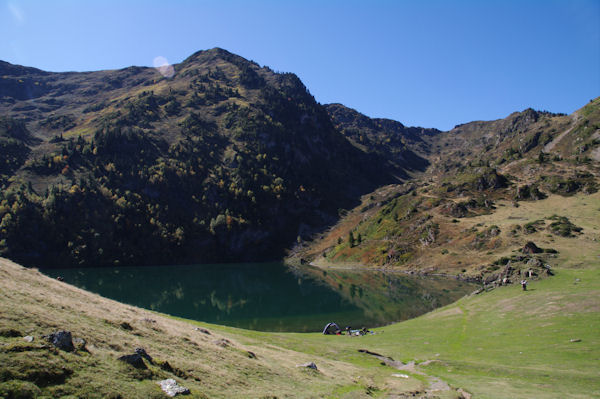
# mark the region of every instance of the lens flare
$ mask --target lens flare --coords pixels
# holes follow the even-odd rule
[[[175,75],[175,71],[174,68],[168,61],[165,57],[161,56],[158,56],[154,58],[153,63],[155,69],[157,69],[159,73],[163,76],[167,78],[171,78]]]
[[[25,23],[25,15],[22,9],[16,5],[12,3],[8,3],[8,7],[14,19],[17,24],[23,24],[24,21]]]

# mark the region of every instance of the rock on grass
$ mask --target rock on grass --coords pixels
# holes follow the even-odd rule
[[[118,358],[118,360],[125,362],[138,369],[147,369],[147,367],[143,360],[142,356],[137,353],[136,353],[128,355],[124,355]]]
[[[309,368],[315,370],[319,370],[314,362],[309,362],[302,364],[296,366],[298,367],[302,367]]]
[[[75,348],[73,344],[71,332],[62,330],[53,333],[47,336],[46,337],[50,343],[51,343],[56,347],[62,350],[69,352],[74,351]]]
[[[172,397],[181,394],[185,395],[190,394],[190,390],[188,388],[181,386],[173,379],[166,379],[157,383],[161,386],[161,389],[165,392],[167,396]]]

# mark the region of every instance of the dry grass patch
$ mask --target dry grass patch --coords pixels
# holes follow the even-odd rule
[[[0,373],[10,380],[22,378],[32,383],[40,383],[42,393],[54,395],[70,394],[90,397],[120,394],[126,397],[161,397],[155,386],[158,379],[173,378],[192,390],[192,397],[251,397],[258,395],[297,396],[298,392],[307,392],[306,397],[325,395],[339,385],[352,385],[351,375],[365,375],[364,371],[351,364],[282,348],[275,345],[266,347],[263,339],[243,338],[243,345],[235,332],[220,332],[207,325],[202,325],[210,334],[195,329],[194,325],[145,310],[116,302],[51,279],[31,269],[25,269],[7,260],[0,259],[0,312],[3,316],[0,322],[0,328],[14,328],[21,335],[35,336],[34,347],[23,346],[19,356],[9,355],[12,363],[6,363],[8,351],[22,343],[23,337],[0,338]],[[84,338],[87,342],[87,352],[66,353],[50,347],[40,336],[62,329],[69,330],[76,337]],[[51,382],[42,384],[39,379],[15,371],[30,364],[28,358],[40,364],[56,364],[56,370],[68,370],[65,375],[58,373]],[[156,362],[144,373],[116,360],[120,356],[132,353],[136,347],[143,347]],[[318,364],[319,372],[309,372],[295,365],[313,361]],[[170,367],[159,367],[166,361]]]

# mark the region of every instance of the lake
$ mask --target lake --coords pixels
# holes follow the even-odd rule
[[[450,279],[415,277],[397,273],[386,273],[378,271],[324,270],[311,267],[290,268],[280,263],[254,263],[246,264],[188,265],[136,267],[49,269],[41,271],[52,277],[62,276],[65,282],[118,301],[172,315],[205,322],[261,331],[282,331],[305,332],[320,331],[326,323],[333,321],[342,327],[351,326],[355,328],[380,326],[415,317],[456,300],[475,289],[473,284]]]

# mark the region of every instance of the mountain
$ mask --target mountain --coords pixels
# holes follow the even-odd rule
[[[0,254],[31,267],[92,266],[220,262],[282,258],[288,248],[309,259],[413,267],[445,239],[448,244],[459,237],[471,243],[481,231],[459,232],[454,221],[494,212],[498,201],[538,200],[548,196],[595,192],[598,184],[600,110],[598,98],[570,116],[528,109],[495,121],[478,121],[460,125],[448,132],[405,126],[393,120],[371,118],[340,104],[319,105],[294,73],[278,73],[219,48],[195,53],[178,65],[160,68],[132,67],[110,71],[53,73],[0,62],[0,186]],[[454,270],[465,264],[434,260]],[[482,258],[491,262],[498,253],[487,250]]]
[[[431,151],[427,138],[440,134],[440,130],[414,127],[406,127],[401,123],[393,120],[377,118],[371,118],[341,104],[330,104],[325,106],[336,128],[351,142],[356,146],[364,150],[376,154],[378,158],[383,159],[392,170],[405,168],[409,165],[414,169],[415,164],[423,169],[427,167],[429,163],[425,158]]]
[[[219,48],[195,53],[171,70],[137,67],[110,71],[54,73],[0,62],[0,146],[4,158],[0,164],[0,254],[29,266],[132,265],[272,259],[282,256],[284,249],[337,221],[339,209],[355,207],[361,196],[384,184],[398,182],[428,163],[404,144],[402,140],[419,141],[418,134],[393,123],[393,141],[386,145],[383,131],[374,128],[366,146],[346,129],[336,128],[335,107],[319,105],[296,75],[276,72]]]
[[[495,281],[509,260],[512,270],[528,270],[549,263],[549,259],[556,256],[553,243],[564,237],[574,246],[585,246],[580,226],[573,223],[572,218],[578,216],[565,207],[567,198],[574,197],[593,204],[597,197],[589,197],[600,188],[600,97],[570,115],[558,114],[528,109],[495,121],[477,121],[457,126],[448,132],[422,132],[410,141],[411,134],[400,135],[403,145],[421,155],[430,163],[425,171],[404,183],[385,186],[363,197],[360,205],[346,214],[336,225],[296,252],[294,256],[322,265],[340,264],[367,265],[411,270],[417,273],[438,273],[455,275],[479,281]],[[338,128],[354,141],[364,140],[384,142],[394,133],[383,130],[379,123],[338,105],[328,109]],[[520,255],[528,242],[533,240],[541,246],[540,254]],[[511,209],[526,207],[534,219],[515,217]],[[378,150],[383,154],[392,154],[397,147],[391,145]]]

